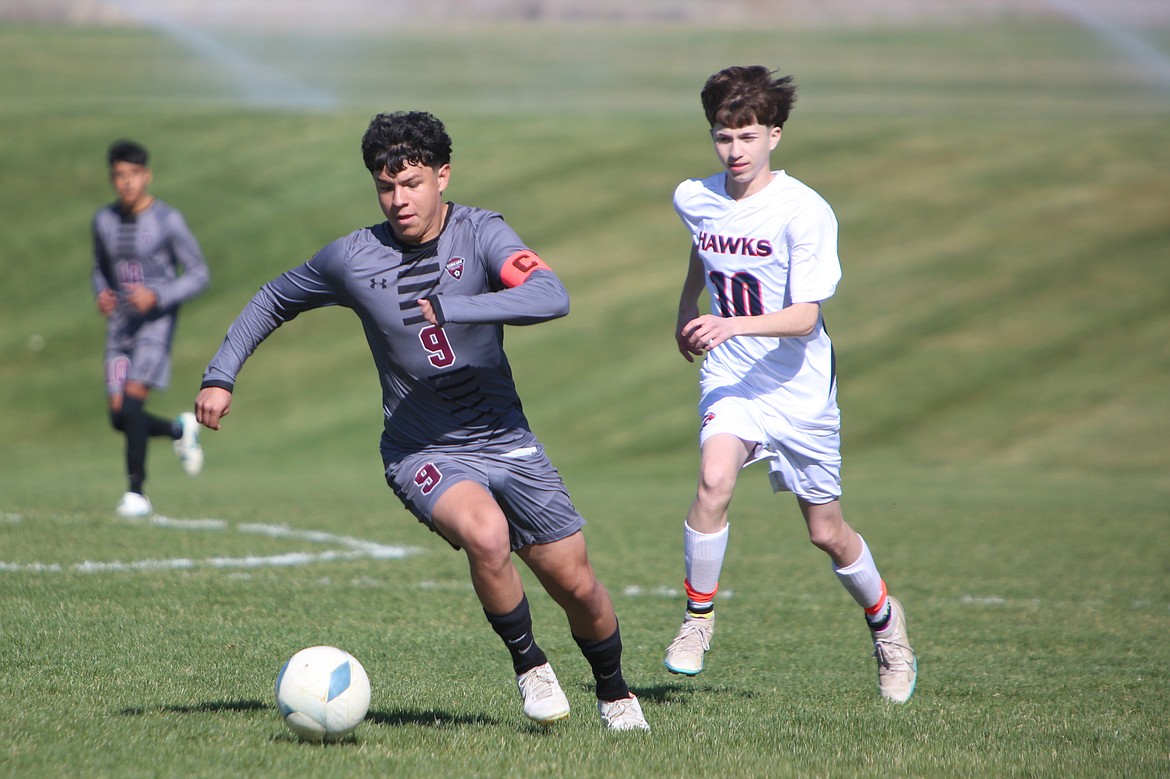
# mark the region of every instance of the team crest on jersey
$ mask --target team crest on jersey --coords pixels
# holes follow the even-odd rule
[[[464,258],[460,257],[454,257],[446,262],[446,270],[451,276],[457,280],[462,278],[465,262]]]

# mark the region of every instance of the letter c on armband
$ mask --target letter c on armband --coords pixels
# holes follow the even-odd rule
[[[519,251],[509,257],[502,268],[500,278],[504,285],[510,288],[518,286],[526,281],[531,274],[540,269],[552,270],[551,268],[532,251]]]

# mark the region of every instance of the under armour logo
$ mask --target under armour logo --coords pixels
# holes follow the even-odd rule
[[[384,279],[370,278],[370,289],[376,289],[380,285],[380,289],[386,289],[388,285],[387,280],[383,278]]]

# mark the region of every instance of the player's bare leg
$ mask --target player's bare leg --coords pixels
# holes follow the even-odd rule
[[[596,576],[589,561],[584,535],[579,531],[563,539],[547,544],[530,545],[517,553],[533,572],[549,594],[565,611],[574,638],[591,667],[595,678],[599,713],[604,725],[611,730],[650,730],[639,703],[624,680],[621,667],[622,645],[618,621],[608,592]]]
[[[717,434],[706,440],[702,446],[696,496],[688,512],[684,534],[684,545],[686,552],[686,577],[684,584],[687,594],[687,606],[682,625],[667,650],[663,663],[671,673],[692,676],[703,671],[705,654],[710,648],[715,626],[714,597],[716,593],[729,531],[728,511],[740,470],[750,457],[756,445],[729,434]]]
[[[717,434],[708,439],[703,445],[701,451],[696,496],[687,514],[687,524],[693,529],[702,533],[716,533],[728,524],[728,512],[740,470],[749,458],[756,445],[729,434]]]
[[[461,548],[467,556],[473,588],[484,608],[492,613],[504,613],[513,609],[524,595],[521,578],[511,559],[511,550],[506,517],[493,497],[481,486],[469,480],[451,486],[436,503],[432,516],[433,522],[444,538]]]
[[[564,610],[574,635],[586,639],[600,639],[613,634],[617,627],[616,615],[608,592],[596,576],[589,561],[583,533],[579,531],[566,538],[549,544],[532,545],[521,549],[516,553],[533,572],[549,594]]]
[[[855,562],[861,554],[862,541],[859,535],[845,522],[839,500],[834,500],[827,503],[813,504],[798,498],[799,504],[807,525],[811,543],[827,553],[837,567],[843,568]]]
[[[520,575],[512,561],[507,519],[494,498],[480,485],[466,480],[450,487],[438,501],[432,514],[435,527],[444,537],[464,550],[468,560],[472,584],[490,624],[504,642],[511,655],[525,715],[536,722],[550,723],[569,716],[570,707],[550,664],[533,636],[531,616]]]
[[[827,553],[833,561],[835,571],[840,581],[864,610],[874,644],[874,656],[877,662],[879,689],[885,699],[895,702],[905,702],[912,696],[917,680],[917,660],[909,641],[904,610],[900,602],[889,595],[864,539],[845,522],[839,500],[817,505],[800,499],[800,506],[808,526],[811,542]]]

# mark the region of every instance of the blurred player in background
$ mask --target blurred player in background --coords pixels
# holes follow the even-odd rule
[[[147,444],[150,437],[170,438],[186,474],[199,475],[204,461],[195,416],[188,411],[175,420],[158,417],[144,410],[150,391],[167,387],[171,371],[171,348],[180,305],[203,292],[211,279],[201,249],[180,212],[149,194],[152,175],[146,148],[132,141],[119,140],[108,149],[109,175],[118,200],[98,210],[93,220],[94,263],[92,281],[99,311],[108,319],[104,357],[107,394],[111,425],[124,435],[128,488],[115,510],[123,517],[150,516],[152,504],[145,494]]]
[[[649,730],[639,703],[628,687],[621,671],[622,641],[611,599],[591,568],[582,529],[584,522],[525,418],[503,347],[503,325],[529,325],[566,315],[569,295],[557,276],[495,212],[443,201],[450,174],[451,141],[441,121],[426,112],[404,112],[374,116],[362,140],[362,154],[387,221],[355,231],[327,245],[308,261],[263,286],[231,326],[223,344],[209,364],[195,405],[198,421],[215,430],[229,412],[238,373],[257,346],[281,324],[310,309],[340,304],[359,317],[382,384],[384,423],[380,446],[388,484],[417,519],[467,556],[472,583],[487,619],[510,651],[525,716],[544,724],[568,717],[571,707],[545,654],[535,641],[528,602],[511,553],[516,553],[566,613],[573,637],[593,670],[600,720],[612,730]]]
[[[700,459],[697,494],[684,521],[686,610],[683,624],[664,657],[668,671],[688,675],[701,673],[715,628],[714,602],[729,535],[728,511],[740,469],[755,461],[768,460],[773,490],[794,492],[813,544],[828,554],[838,579],[864,612],[874,645],[880,693],[890,701],[907,702],[916,686],[917,666],[901,604],[889,594],[864,539],[845,522],[841,507],[839,418],[833,348],[822,319],[821,303],[833,294],[841,273],[837,250],[837,221],[829,205],[807,186],[770,166],[797,91],[790,77],[775,78],[766,67],[730,67],[710,77],[700,95],[722,172],[703,179],[686,180],[675,190],[674,205],[693,238],[688,270],[680,297],[676,341],[686,360],[705,354],[700,375]],[[697,302],[704,287],[711,297],[713,313],[700,316]]]

